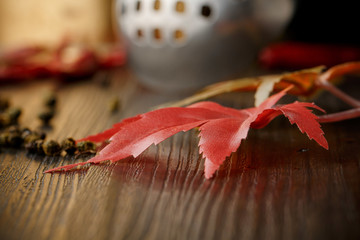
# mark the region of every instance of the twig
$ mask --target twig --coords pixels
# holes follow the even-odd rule
[[[349,74],[360,73],[360,62],[350,62],[333,67],[319,76],[316,82],[316,83],[319,87],[324,89],[328,91],[346,103],[350,105],[355,108],[359,108],[360,106],[360,101],[350,96],[336,87],[332,84],[330,82],[332,79],[343,76]]]
[[[342,91],[326,80],[325,79],[321,79],[321,77],[320,76],[318,83],[317,81],[317,85],[333,94],[333,95],[337,97],[346,103],[350,105],[355,108],[359,108],[360,106],[360,101],[359,101]]]
[[[360,108],[355,108],[353,109],[352,109],[336,113],[319,116],[319,122],[324,123],[332,122],[336,122],[350,119],[360,117]]]
[[[348,119],[360,117],[360,101],[350,96],[329,82],[331,81],[329,80],[349,74],[360,73],[360,62],[351,62],[336,66],[332,68],[320,75],[316,81],[316,83],[319,87],[328,91],[339,99],[353,107],[353,109],[348,110],[336,113],[324,115],[319,117],[319,122],[334,122],[346,120]]]

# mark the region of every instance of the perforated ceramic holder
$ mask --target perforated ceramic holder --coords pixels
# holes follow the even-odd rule
[[[171,0],[118,0],[116,6],[119,25],[128,52],[129,62],[141,82],[155,89],[163,91],[179,91],[194,90],[214,82],[232,78],[240,75],[243,70],[253,62],[257,52],[261,46],[279,32],[283,27],[292,13],[292,2],[288,0],[189,0],[185,1]],[[282,17],[277,14],[264,14],[277,6],[284,12]],[[266,10],[264,4],[271,9]],[[267,1],[272,3],[269,7]],[[266,28],[271,24],[271,29]]]

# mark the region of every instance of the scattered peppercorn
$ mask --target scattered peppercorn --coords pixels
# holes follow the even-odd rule
[[[20,147],[23,142],[23,138],[22,140],[20,133],[9,133],[7,141],[7,145],[10,147]]]
[[[10,125],[11,124],[11,120],[9,116],[8,115],[3,113],[3,114],[0,115],[0,128],[6,127]]]
[[[7,109],[10,105],[9,100],[4,98],[0,97],[0,112],[1,112]]]
[[[38,114],[38,118],[41,120],[43,125],[48,125],[51,119],[54,117],[55,113],[55,108],[57,101],[55,93],[53,91],[49,91],[44,94],[43,100],[43,104],[45,108],[43,111]]]
[[[118,111],[120,107],[120,102],[118,98],[116,97],[115,97],[111,99],[109,103],[109,109],[111,113],[114,113]]]
[[[59,143],[53,140],[49,140],[44,142],[42,147],[45,154],[49,156],[53,156],[60,155],[61,151],[61,147],[60,147]]]
[[[6,129],[0,134],[0,146],[13,147],[20,147],[23,141],[23,140],[21,136],[21,132],[18,126],[11,126]]]
[[[51,107],[55,107],[55,106],[57,102],[56,96],[54,92],[50,91],[52,92],[47,92],[44,96],[43,101],[45,106]]]
[[[10,126],[9,127],[5,129],[5,131],[11,133],[15,133],[20,134],[21,132],[20,128],[18,127],[20,126],[14,125]]]
[[[7,107],[5,110],[0,113],[0,126],[1,128],[11,126],[9,125],[16,124],[18,121],[18,119],[21,114],[21,110],[20,108],[12,107]]]
[[[53,118],[55,113],[53,109],[46,109],[46,110],[38,114],[38,118],[41,120],[44,125],[47,125],[52,118]]]
[[[44,140],[40,139],[38,140],[37,140],[30,142],[25,145],[25,147],[29,153],[35,153],[41,155],[43,155],[44,154],[43,147]]]
[[[19,118],[22,112],[23,111],[19,108],[15,107],[9,107],[2,115],[4,116],[6,120],[8,125],[11,124],[16,124],[18,122],[18,118]]]
[[[36,141],[37,140],[43,140],[45,139],[45,135],[44,134],[40,134],[36,132],[32,132],[28,134],[24,136],[25,135],[22,135],[24,143],[26,144],[32,142]]]
[[[77,149],[81,152],[95,152],[96,150],[96,144],[90,141],[82,141],[84,142],[80,142],[76,144]]]
[[[21,135],[23,139],[25,138],[33,132],[28,128],[26,127],[24,128],[22,128],[21,131]]]
[[[30,153],[35,153],[40,155],[55,156],[60,155],[63,150],[67,154],[72,155],[76,153],[80,156],[83,154],[95,154],[97,149],[96,144],[90,141],[84,141],[77,144],[73,138],[67,138],[61,142],[61,144],[53,140],[45,141],[46,134],[18,126],[18,120],[22,112],[21,108],[11,107],[8,100],[0,98],[0,147],[10,147],[19,148],[23,146]],[[55,112],[56,98],[52,92],[44,98],[44,104],[47,109],[38,115],[39,119],[46,125],[52,118]],[[117,99],[114,99],[111,107],[112,111],[116,111],[118,107],[119,103]]]
[[[70,155],[74,154],[77,149],[76,147],[76,143],[74,139],[72,138],[67,138],[63,140],[61,144],[61,148],[68,154]]]
[[[9,133],[7,132],[2,132],[0,135],[0,146],[5,147],[3,146],[7,146]]]

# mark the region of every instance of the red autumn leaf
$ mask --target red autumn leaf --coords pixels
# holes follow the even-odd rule
[[[115,162],[130,156],[136,157],[151,145],[156,144],[181,131],[187,131],[198,126],[200,132],[199,151],[205,159],[205,178],[211,178],[213,174],[230,154],[238,149],[242,140],[246,138],[250,127],[255,128],[260,128],[265,126],[278,115],[283,114],[289,119],[292,124],[296,123],[301,132],[305,132],[310,138],[315,140],[323,147],[328,149],[328,145],[315,115],[307,107],[322,110],[312,103],[301,103],[297,102],[285,105],[278,106],[274,106],[279,99],[286,94],[287,89],[272,96],[262,103],[259,107],[239,110],[222,106],[216,103],[210,102],[200,102],[184,108],[179,107],[165,108],[153,111],[127,119],[115,125],[110,129],[96,135],[90,136],[80,140],[90,140],[98,142],[110,139],[110,143],[104,148],[94,157],[86,162],[59,167],[46,171],[46,173],[62,170],[69,170],[77,166],[81,166],[88,163],[98,163],[109,160]]]

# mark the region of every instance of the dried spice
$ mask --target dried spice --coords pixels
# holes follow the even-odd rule
[[[43,102],[44,106],[46,106],[50,108],[54,108],[56,106],[57,100],[56,94],[52,91],[46,93],[45,94],[43,98]]]
[[[42,148],[45,154],[46,155],[51,156],[55,156],[60,155],[61,152],[61,148],[59,143],[53,140],[48,140],[43,143]]]
[[[10,105],[10,103],[8,99],[4,98],[3,99],[0,95],[0,112],[1,112],[7,109]]]
[[[22,112],[22,110],[20,108],[16,107],[12,107],[8,108],[5,112],[6,116],[7,114],[12,124],[14,124],[18,122],[18,118],[19,118]]]
[[[10,126],[10,127],[4,130],[0,135],[0,146],[7,147],[19,147],[21,146],[23,142],[23,138],[21,137],[21,133],[20,129],[16,126]]]
[[[112,114],[113,113],[117,112],[120,108],[120,100],[116,97],[112,98],[109,102],[109,110]]]
[[[48,125],[50,121],[54,116],[55,114],[55,110],[53,109],[47,109],[43,111],[38,114],[38,117],[41,121],[43,125]]]
[[[10,125],[11,124],[11,120],[9,116],[5,114],[0,114],[0,128],[6,127]]]
[[[78,149],[75,140],[71,138],[66,139],[60,144],[53,140],[49,140],[45,141],[46,135],[45,133],[34,131],[28,128],[21,128],[18,124],[18,119],[21,114],[21,109],[8,106],[8,101],[5,101],[4,107],[5,111],[0,114],[0,147],[4,147],[19,148],[24,147],[30,153],[35,153],[41,155],[55,156],[60,155],[63,151],[67,154],[73,155],[76,152],[83,152],[96,153],[96,145],[90,141],[79,144],[80,151]],[[53,92],[49,92],[44,99],[43,105],[46,109],[39,117],[45,125],[54,115],[56,103],[56,97]]]
[[[25,127],[26,128],[22,128],[21,131],[21,137],[24,139],[28,136],[32,134],[32,132],[29,128]]]
[[[76,147],[76,143],[74,139],[72,138],[68,138],[64,139],[61,143],[61,147],[66,153],[67,154],[72,155],[76,152],[77,148]]]
[[[43,105],[44,109],[38,114],[38,117],[42,124],[43,125],[49,125],[49,123],[53,118],[55,115],[56,110],[57,98],[55,92],[51,91],[49,91],[45,93],[43,97]]]
[[[9,133],[7,141],[8,146],[11,147],[15,147],[13,148],[20,147],[22,145],[23,141],[22,137],[21,137],[20,133]]]
[[[40,139],[33,141],[25,144],[25,147],[29,153],[35,153],[40,155],[44,155],[43,146],[44,140]]]
[[[0,127],[5,127],[9,126],[13,124],[17,124],[19,118],[22,112],[22,111],[20,108],[16,107],[8,107],[5,111],[0,114]]]
[[[41,134],[37,132],[32,132],[22,135],[23,139],[25,144],[36,141],[37,140],[44,140],[46,136],[44,133],[41,133]]]
[[[76,146],[79,152],[96,152],[96,144],[94,142],[90,141],[86,140],[88,141],[82,141],[77,143]]]
[[[5,132],[1,132],[3,133],[0,133],[0,146],[2,147],[7,146],[8,139],[9,133]]]

